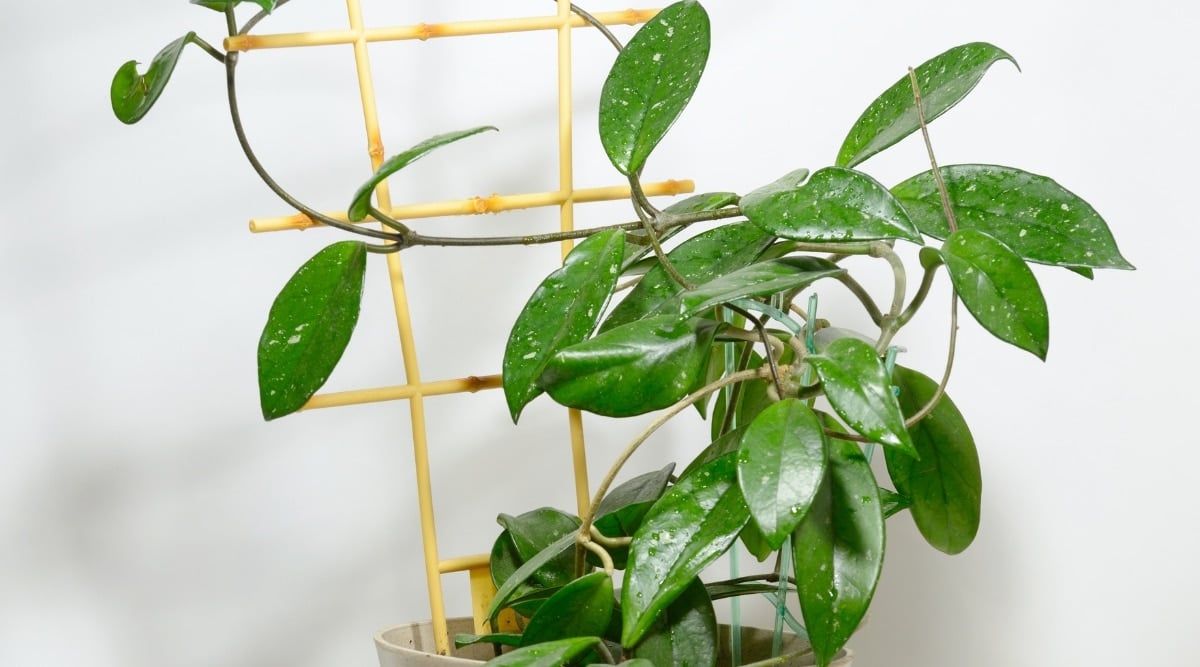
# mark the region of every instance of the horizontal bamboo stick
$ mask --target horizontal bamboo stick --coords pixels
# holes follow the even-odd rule
[[[485,568],[489,566],[489,556],[486,554],[469,556],[446,559],[440,561],[438,567],[440,573],[444,574],[465,571],[477,568]]]
[[[465,378],[410,385],[405,385],[320,394],[312,397],[302,409],[306,410],[407,399],[417,396],[430,396],[460,393],[473,393],[483,390],[495,389],[501,387],[501,375],[490,375],[481,377],[473,375]]]
[[[488,197],[473,197],[468,199],[391,207],[389,214],[397,220],[465,215],[476,215],[506,211],[560,205],[567,200],[567,195],[561,192],[528,193],[527,194],[505,195],[494,194]],[[249,224],[250,232],[257,233],[307,229],[318,225],[304,213],[289,216],[252,219]],[[630,197],[630,188],[626,186],[605,187],[574,190],[573,200],[577,203],[618,200]],[[691,180],[669,180],[644,185],[645,194],[652,196],[671,196],[695,192],[695,183]],[[348,220],[344,211],[324,213],[330,217],[343,221]]]
[[[368,42],[419,40],[424,41],[432,38],[524,32],[559,28],[563,20],[557,16],[533,17],[430,24],[424,23],[408,26],[364,29],[361,36]],[[351,30],[328,31],[261,35],[243,35],[226,38],[223,45],[227,51],[234,51],[328,45],[353,43],[360,37],[359,31]],[[648,10],[627,9],[622,11],[596,13],[595,18],[607,25],[637,25],[645,22],[658,13],[658,9]],[[581,18],[573,14],[569,23],[574,27],[581,27],[588,24]]]

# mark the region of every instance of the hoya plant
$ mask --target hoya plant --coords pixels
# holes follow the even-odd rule
[[[955,357],[959,305],[998,340],[1045,359],[1049,341],[1048,312],[1032,263],[1091,277],[1095,269],[1131,269],[1103,219],[1086,201],[1048,177],[993,163],[938,166],[926,126],[964,98],[994,64],[1015,59],[991,43],[969,43],[949,49],[908,72],[870,103],[849,131],[832,164],[813,170],[782,163],[779,178],[747,193],[712,191],[658,209],[644,194],[639,175],[698,87],[710,52],[710,19],[699,1],[685,0],[664,8],[624,45],[585,10],[574,8],[618,47],[599,101],[599,135],[609,161],[631,186],[631,219],[577,232],[513,237],[459,238],[424,235],[371,205],[374,187],[433,150],[495,129],[480,126],[436,135],[391,158],[347,200],[348,222],[322,215],[283,190],[256,159],[239,119],[236,91],[237,53],[220,51],[191,32],[166,46],[143,73],[133,61],[120,68],[112,84],[112,104],[118,119],[133,124],[156,102],[186,46],[195,44],[225,66],[234,129],[252,166],[286,203],[315,220],[361,238],[334,242],[307,261],[288,281],[272,305],[258,348],[260,403],[267,420],[300,410],[336,368],[358,318],[367,256],[433,245],[518,245],[579,239],[564,263],[541,282],[512,325],[502,361],[503,395],[514,423],[541,394],[562,405],[613,418],[657,414],[611,465],[583,517],[547,507],[501,516],[490,564],[497,591],[488,613],[496,632],[457,639],[513,647],[492,661],[498,665],[553,665],[577,662],[714,665],[719,641],[714,599],[765,594],[793,632],[807,638],[816,664],[830,665],[865,617],[884,563],[886,519],[907,512],[931,547],[952,555],[969,547],[979,529],[982,480],[974,439],[962,414],[944,391]],[[897,364],[897,340],[941,279],[952,291],[946,363],[931,374]],[[711,425],[690,461],[616,481],[631,455],[670,420],[695,411]],[[868,159],[914,133],[924,138],[929,160],[910,178],[887,187],[860,168]],[[704,582],[709,566],[734,548],[774,566],[762,574]],[[874,326],[858,332],[821,317],[817,289],[855,303]],[[239,28],[235,0],[192,0],[225,15],[229,35],[245,33],[285,1],[255,0],[261,11]],[[894,278],[889,290],[875,295],[852,275],[853,258],[882,262]],[[885,460],[887,479],[878,479],[869,463],[877,450]]]

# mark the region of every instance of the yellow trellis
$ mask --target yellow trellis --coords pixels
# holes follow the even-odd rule
[[[386,180],[376,188],[377,207],[398,219],[481,214],[548,206],[559,206],[561,231],[573,230],[574,204],[629,198],[628,185],[575,190],[573,177],[572,80],[572,28],[588,25],[571,11],[570,0],[557,0],[557,11],[554,15],[391,27],[368,27],[363,23],[360,0],[346,0],[350,29],[286,34],[237,36],[224,41],[228,51],[348,44],[353,46],[372,170],[377,169],[385,158],[371,72],[368,43],[549,30],[557,30],[559,189],[553,192],[498,195],[456,201],[393,205]],[[306,405],[306,409],[396,400],[409,401],[425,566],[437,652],[450,652],[441,579],[444,574],[467,571],[470,578],[476,630],[483,630],[483,616],[493,594],[486,555],[441,558],[438,549],[424,412],[425,397],[498,388],[500,376],[486,375],[429,382],[421,379],[402,263],[399,253],[387,255],[389,273],[406,378],[403,385],[317,395]],[[577,502],[582,514],[590,499],[581,415],[572,409],[568,413]],[[255,232],[308,228],[316,224],[303,214],[283,217],[253,219],[249,227]],[[605,25],[637,25],[656,15],[657,9],[628,10],[595,14]],[[692,181],[671,181],[643,185],[648,195],[671,195],[693,192]],[[345,212],[330,212],[329,216],[346,220]],[[570,251],[571,242],[562,243],[562,255]]]

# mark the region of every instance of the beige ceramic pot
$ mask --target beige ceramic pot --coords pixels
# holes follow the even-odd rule
[[[494,656],[491,645],[474,645],[455,651],[454,656],[442,656],[435,653],[435,643],[431,623],[427,621],[393,627],[377,634],[375,640],[381,667],[444,667],[477,665]],[[770,657],[772,643],[772,631],[756,628],[742,628],[743,664]],[[784,653],[799,653],[781,664],[793,667],[809,667],[816,664],[807,652],[808,644],[795,636],[789,635],[785,638]],[[451,637],[458,633],[473,633],[473,623],[471,618],[448,618],[448,626]],[[729,665],[728,642],[729,628],[723,625],[718,665]],[[831,667],[851,667],[852,653],[845,650],[842,655],[832,663]]]

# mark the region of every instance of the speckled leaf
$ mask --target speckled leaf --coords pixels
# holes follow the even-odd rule
[[[786,398],[772,405],[758,415],[748,427],[741,441],[738,460],[738,483],[753,518],[771,549],[779,549],[803,518],[824,476],[826,461],[826,439],[822,425],[815,412],[802,401],[792,398]]]
[[[621,644],[635,646],[651,628],[660,615],[694,580],[703,569],[728,550],[749,519],[749,512],[736,483],[736,455],[731,454],[712,461],[677,483],[650,510],[634,538],[621,594],[621,609],[624,623]]]
[[[642,414],[669,406],[700,386],[709,360],[709,350],[719,326],[716,322],[699,319],[680,321],[671,315],[637,321],[608,331],[577,345],[561,350],[550,359],[538,383],[560,404],[607,416],[622,417]]]
[[[633,650],[632,654],[638,658],[647,659],[654,665],[675,665],[691,667],[715,667],[718,650],[717,620],[712,603],[705,586],[699,578],[694,578],[678,597],[674,600]]]
[[[656,310],[665,314],[676,314],[681,317],[689,317],[701,314],[717,305],[744,298],[766,296],[803,288],[820,279],[836,276],[845,273],[843,269],[825,259],[808,256],[790,256],[783,258],[759,262],[720,277],[679,294],[660,305]]]
[[[532,617],[525,629],[521,642],[521,646],[529,646],[545,642],[573,637],[602,636],[609,625],[615,603],[612,578],[606,572],[595,572],[576,579],[566,585],[545,602]]]
[[[520,648],[492,659],[483,664],[492,667],[561,667],[584,655],[588,651],[601,642],[600,637],[574,637]]]
[[[437,135],[421,142],[383,162],[373,175],[355,191],[347,211],[347,218],[354,223],[366,219],[370,203],[370,198],[376,187],[389,176],[440,147],[486,131],[496,131],[497,128],[490,126],[482,126],[469,129]]]
[[[214,10],[223,12],[227,6],[241,4],[245,2],[252,2],[262,8],[262,10],[269,13],[274,10],[278,0],[191,0],[191,4],[203,6]]]
[[[174,70],[184,47],[189,43],[194,43],[197,37],[195,32],[190,32],[166,46],[155,56],[145,74],[138,73],[138,61],[131,60],[123,64],[115,74],[110,87],[110,102],[114,113],[119,120],[129,125],[140,121],[160,97]]]
[[[624,251],[623,233],[617,230],[594,234],[575,247],[567,257],[563,266],[552,273],[539,285],[518,316],[509,336],[503,360],[503,389],[511,417],[516,423],[523,408],[544,390],[536,383],[551,358],[561,350],[585,340],[596,327],[617,280]]]
[[[718,210],[736,203],[739,198],[734,192],[713,192],[695,195],[673,203],[662,211],[666,214],[679,216]],[[626,234],[626,254],[622,266],[623,277],[641,274],[643,275],[657,264],[657,257],[645,258],[654,251],[649,238],[640,233]],[[658,236],[658,241],[662,244],[679,232],[684,230],[687,226],[677,226]]]
[[[827,398],[837,414],[854,430],[873,442],[900,449],[916,457],[916,453],[885,367],[871,345],[853,337],[836,339],[821,353],[807,356],[807,361],[812,365],[821,381]]]
[[[526,562],[533,558],[548,545],[553,543],[565,535],[573,533],[578,530],[580,523],[578,518],[552,508],[538,508],[515,517],[505,514],[498,515],[498,522],[509,534],[521,560]],[[549,562],[534,573],[534,581],[544,587],[555,587],[565,585],[574,579],[574,561],[573,554],[567,553]]]
[[[794,533],[792,546],[798,595],[807,631],[819,665],[827,665],[847,641],[865,616],[879,579],[884,555],[884,525],[877,485],[865,456],[855,443],[831,438],[827,474],[806,517]]]
[[[952,234],[942,247],[942,255],[955,290],[968,310],[982,326],[998,338],[1045,359],[1049,340],[1049,327],[1047,306],[1035,276],[1026,263],[1007,246],[984,232],[972,229],[962,229]]]
[[[1001,60],[1008,60],[1016,66],[1016,61],[1008,54],[995,46],[979,42],[954,47],[915,68],[926,120],[930,122],[955,105],[973,89],[991,65]],[[918,130],[920,126],[910,77],[906,74],[870,104],[851,129],[840,150],[835,165],[853,167]]]
[[[900,494],[908,501],[913,519],[921,533],[932,547],[949,554],[956,554],[967,548],[976,536],[980,519],[982,483],[979,459],[973,438],[963,417],[948,396],[944,395],[925,418],[910,428],[920,461],[884,449],[888,471]],[[899,401],[907,417],[921,410],[936,393],[938,383],[916,371],[897,366],[892,378],[900,388]]]
[[[599,110],[599,127],[601,141],[613,165],[624,175],[636,174],[686,106],[696,89],[706,64],[710,45],[710,27],[708,15],[701,5],[693,0],[686,0],[669,5],[642,26],[617,57],[602,89]]]
[[[751,264],[773,242],[773,236],[749,223],[738,222],[724,225],[702,233],[682,243],[666,255],[673,266],[691,283],[700,284]],[[684,289],[657,263],[615,308],[601,326],[599,331],[604,332],[646,316]]]
[[[683,479],[712,461],[738,450],[741,438],[744,434],[745,428],[735,428],[717,438],[708,446],[697,455],[679,475],[678,479]]]
[[[508,580],[526,561],[520,556],[509,532],[505,529],[496,539],[489,554],[489,572],[494,586],[499,590]],[[549,590],[542,587],[541,578],[538,573],[533,573],[525,582],[517,586],[510,597],[514,601],[509,605],[518,613],[527,617],[531,616],[550,593],[543,595],[538,594]],[[573,574],[573,557],[569,569],[562,571],[561,578],[568,581]],[[558,566],[562,561],[553,561],[545,567],[550,568]]]
[[[321,388],[340,360],[358,319],[366,264],[366,247],[362,242],[344,241],[327,246],[306,262],[290,279],[277,296],[271,308],[258,345],[258,368],[260,399],[264,419],[271,420],[297,411]]]
[[[1089,268],[1133,269],[1132,265],[1121,256],[1109,227],[1088,203],[1050,178],[1003,166],[976,164],[946,166],[941,170],[959,229],[975,229],[988,233],[1028,261],[1071,268],[1090,278]],[[903,203],[917,226],[924,234],[940,239],[948,238],[950,232],[932,170],[913,177],[894,187],[893,192]]]
[[[806,182],[793,188],[776,187],[780,182],[746,195],[741,200],[742,211],[752,223],[778,237],[807,242],[843,242],[888,239],[905,239],[921,244],[922,237],[910,220],[906,211],[887,188],[863,173],[839,167],[828,167],[815,172]]]

